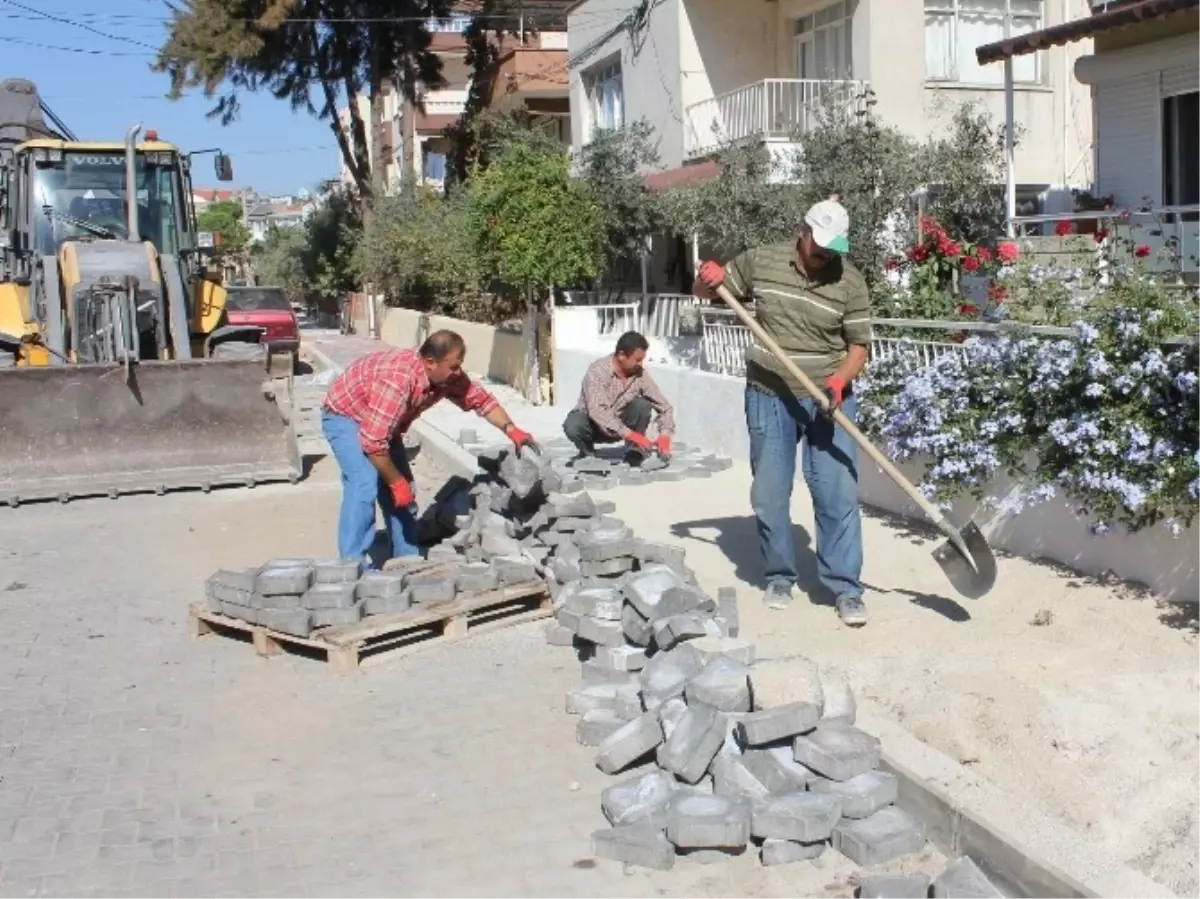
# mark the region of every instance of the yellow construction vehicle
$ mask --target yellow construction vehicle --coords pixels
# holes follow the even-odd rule
[[[259,328],[231,327],[224,316],[225,290],[203,265],[214,238],[197,232],[190,172],[191,158],[150,130],[139,144],[140,124],[129,127],[123,143],[83,142],[46,126],[35,85],[19,78],[0,82],[0,503],[197,488],[299,479],[301,467],[293,431],[266,389],[268,356]],[[219,180],[232,179],[231,161],[218,151],[215,166]]]

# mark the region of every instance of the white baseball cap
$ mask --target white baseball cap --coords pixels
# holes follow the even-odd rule
[[[835,200],[826,200],[814,204],[805,215],[805,223],[811,228],[814,241],[822,248],[839,254],[846,254],[849,250],[848,234],[849,226],[849,217],[845,208]]]

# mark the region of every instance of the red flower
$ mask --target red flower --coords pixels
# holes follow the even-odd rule
[[[976,253],[979,262],[984,264],[989,263],[993,260],[993,252],[989,249],[981,246],[977,248]]]
[[[892,258],[889,258],[885,260],[884,268],[885,266],[885,271],[895,271],[898,267],[898,261]]]
[[[929,254],[928,248],[924,245],[919,245],[911,248],[907,254],[910,261],[917,263],[925,261]]]
[[[963,304],[958,306],[958,313],[963,316],[974,315],[978,312],[978,307],[972,304]]]
[[[1139,258],[1144,258],[1150,255],[1151,249],[1147,244],[1140,244],[1134,248],[1134,255]]]
[[[1055,234],[1060,237],[1066,236],[1074,232],[1074,225],[1071,221],[1062,220],[1057,222],[1055,228]]]
[[[944,256],[953,258],[957,258],[961,253],[961,248],[960,244],[948,238],[944,238],[939,241],[938,250]]]
[[[1109,233],[1107,229],[1099,228],[1093,233],[1093,238],[1096,243],[1102,243],[1107,238]]]
[[[980,262],[976,257],[968,256],[963,259],[963,266],[966,271],[971,272],[975,272],[979,270],[980,266]]]
[[[1020,252],[1018,247],[1015,243],[1009,242],[1002,242],[998,248],[998,255],[1001,261],[1005,263],[1013,263],[1019,258]]]
[[[1003,303],[1007,296],[1007,288],[997,285],[991,285],[988,289],[988,299],[997,304]]]

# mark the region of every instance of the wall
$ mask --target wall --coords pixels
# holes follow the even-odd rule
[[[467,345],[466,369],[526,392],[529,385],[525,362],[525,340],[522,332],[436,315],[428,315],[412,310],[394,307],[385,307],[380,337],[384,342],[397,347],[418,347],[431,332],[441,329],[450,329],[462,335]]]
[[[1146,584],[1164,599],[1195,602],[1200,596],[1200,575],[1196,551],[1199,535],[1195,526],[1174,540],[1160,527],[1130,535],[1093,536],[1088,528],[1090,522],[1075,515],[1065,503],[1056,499],[996,522],[982,513],[979,520],[993,548],[1024,556],[1050,559],[1090,575],[1110,571],[1118,577]],[[744,380],[681,367],[655,366],[652,375],[676,408],[677,439],[741,460],[748,459],[748,441],[744,419]],[[922,517],[903,493],[873,464],[865,464],[859,478],[863,503],[912,518]],[[586,367],[607,351],[556,347],[557,396],[577,397]],[[989,495],[1004,496],[1013,486],[1006,477],[989,486]],[[956,506],[955,513],[965,519],[974,510],[975,502],[966,498]],[[915,481],[919,468],[913,464],[899,466]]]

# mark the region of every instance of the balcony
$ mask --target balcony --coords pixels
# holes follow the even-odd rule
[[[749,140],[790,142],[810,131],[830,112],[852,112],[857,110],[867,82],[847,80],[840,81],[824,80],[769,79],[753,83],[692,105],[686,108],[685,156],[691,159],[711,154],[724,144]]]

